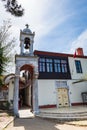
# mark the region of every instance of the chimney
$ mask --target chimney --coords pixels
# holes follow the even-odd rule
[[[83,49],[84,48],[77,48],[76,50],[76,54],[80,56],[84,56]]]

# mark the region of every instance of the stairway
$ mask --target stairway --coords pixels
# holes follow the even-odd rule
[[[85,112],[82,108],[82,111],[68,111],[64,112],[66,111],[62,112],[54,111],[55,112],[51,111],[40,111],[40,112],[37,116],[42,118],[53,119],[60,121],[71,121],[75,120],[73,121],[78,120],[86,120],[87,118],[87,113],[86,109]],[[55,110],[55,109],[54,108],[54,110]]]

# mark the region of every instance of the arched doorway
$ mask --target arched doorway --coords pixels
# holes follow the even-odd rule
[[[21,89],[21,93],[23,94],[24,100],[23,98],[24,103],[28,105],[28,101],[27,100],[31,100],[31,106],[33,113],[35,113],[35,114],[39,112],[38,103],[38,57],[36,56],[25,56],[17,55],[15,56],[16,62],[15,60],[16,64],[15,74],[14,89],[14,97],[13,104],[14,114],[17,116],[19,116],[19,96],[20,92],[19,92]],[[26,82],[23,82],[23,76],[22,74],[25,73],[23,74],[28,73],[29,78],[30,79],[26,80]],[[27,91],[30,93],[31,92],[31,95],[29,94],[28,95],[27,97],[26,94]],[[30,89],[29,85],[30,87],[31,85],[31,90],[30,92],[28,90]],[[24,72],[21,74],[22,70]],[[31,99],[28,97],[31,96],[31,97]],[[26,92],[24,92],[25,90]]]
[[[33,106],[31,105],[33,104],[32,101],[32,97],[33,93],[32,90],[33,84],[32,83],[33,77],[33,73],[34,67],[33,66],[29,64],[24,64],[26,65],[21,66],[20,70],[20,74],[19,87],[19,109],[23,108],[21,109],[25,108],[23,109],[27,108],[31,108],[31,110]]]

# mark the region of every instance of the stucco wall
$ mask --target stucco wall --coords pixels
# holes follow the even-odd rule
[[[75,81],[77,81],[84,78],[85,77],[87,77],[87,59],[83,58],[76,58],[70,57],[68,58],[69,60],[69,64],[71,76],[72,80],[70,81],[68,81],[69,90],[70,94],[69,92],[70,96],[70,102],[73,103],[79,103],[83,102],[82,99],[81,93],[83,92],[87,92],[87,82],[86,81],[84,82],[80,82],[75,84],[71,84]],[[75,60],[80,60],[82,69],[82,73],[77,73],[76,71]]]
[[[56,95],[55,82],[54,80],[38,80],[38,94],[39,106],[44,105],[51,105],[56,104]]]
[[[9,89],[8,98],[9,103],[11,99],[12,100],[13,100],[13,96],[14,86],[14,79],[11,79],[9,83],[9,87],[8,85]]]
[[[70,57],[67,59],[69,60],[69,64],[71,76],[72,79],[79,79],[87,74],[87,59],[80,58],[76,58]],[[76,71],[75,60],[80,60],[81,62],[82,69],[82,73],[77,73]]]
[[[56,88],[55,81],[57,80],[38,80],[38,94],[39,106],[50,105],[58,104],[57,103],[57,97]],[[76,103],[83,103],[81,93],[83,92],[87,92],[87,82],[82,82],[74,84],[72,84],[74,80],[67,80],[67,84],[69,89],[69,98],[70,104],[74,103],[78,104]]]
[[[71,103],[82,103],[83,102],[82,99],[81,93],[83,92],[87,92],[87,82],[82,82],[74,84],[71,83],[75,80],[71,80],[73,81],[68,81],[69,90],[70,100]]]

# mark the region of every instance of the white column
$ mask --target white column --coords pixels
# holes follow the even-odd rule
[[[33,56],[33,41],[31,41],[30,46],[30,55]]]
[[[18,66],[16,68],[15,78],[14,87],[14,91],[13,104],[14,114],[17,116],[19,116],[18,110],[19,106],[19,102],[18,104],[19,98],[19,78],[20,70]]]
[[[33,112],[34,114],[38,114],[39,112],[38,99],[38,79],[36,78],[36,74],[33,80]]]
[[[21,42],[21,54],[25,53],[24,52],[24,44],[22,40]]]

